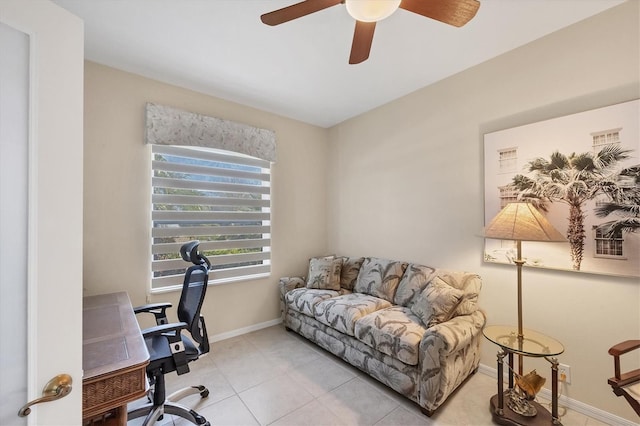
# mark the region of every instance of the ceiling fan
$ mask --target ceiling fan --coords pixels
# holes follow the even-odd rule
[[[275,26],[322,10],[338,4],[344,3],[348,12],[356,21],[349,62],[351,64],[358,64],[368,59],[372,43],[376,23],[392,14],[399,8],[457,27],[463,26],[474,17],[480,5],[479,0],[307,0],[261,15],[262,22],[268,25]]]

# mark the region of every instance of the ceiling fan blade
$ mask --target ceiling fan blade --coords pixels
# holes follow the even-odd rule
[[[296,4],[286,7],[261,15],[261,21],[266,24],[272,26],[281,24],[310,14],[327,8],[341,3],[343,0],[307,0]]]
[[[437,20],[444,23],[458,27],[463,26],[475,16],[480,6],[479,0],[402,0],[399,7],[423,16]]]
[[[349,60],[349,64],[358,64],[368,59],[375,30],[376,22],[364,22],[356,20],[356,24],[354,34],[350,56]]]

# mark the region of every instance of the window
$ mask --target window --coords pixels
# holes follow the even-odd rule
[[[517,161],[517,148],[509,148],[505,149],[498,150],[499,156],[499,172],[511,172],[516,171]]]
[[[147,102],[145,142],[151,145],[153,176],[152,180],[151,249],[152,291],[174,289],[182,283],[185,268],[189,266],[179,257],[179,248],[187,241],[195,239],[201,241],[200,248],[213,264],[209,282],[216,283],[268,276],[271,267],[270,200],[270,181],[271,165],[276,159],[276,140],[274,131]]]
[[[152,289],[156,290],[181,285],[187,264],[180,258],[179,249],[184,242],[195,239],[202,241],[200,248],[212,263],[211,283],[227,282],[239,279],[267,275],[270,271],[270,162],[234,152],[198,147],[166,145],[152,145]]]
[[[604,229],[600,227],[595,227],[595,244],[596,242],[595,253],[596,257],[614,257],[619,258],[623,257],[623,243],[622,232],[621,230],[617,231],[613,237],[609,238],[605,237]]]
[[[621,143],[620,136],[620,132],[621,128],[615,129],[592,133],[591,135],[593,140],[593,147],[594,153],[598,153],[604,146]]]
[[[518,190],[512,185],[506,185],[498,188],[499,190],[500,207],[503,208],[509,203],[518,201]]]

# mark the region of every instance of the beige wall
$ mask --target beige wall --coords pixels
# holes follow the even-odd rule
[[[332,252],[348,255],[374,255],[478,272],[484,278],[481,304],[488,314],[488,324],[516,324],[516,273],[513,267],[482,263],[483,239],[479,237],[483,223],[483,134],[489,132],[639,98],[639,8],[640,2],[632,1],[598,16],[553,34],[332,128],[329,170],[329,247]],[[606,350],[616,342],[640,336],[640,282],[635,279],[529,269],[524,270],[524,325],[555,337],[565,345],[566,351],[559,359],[572,367],[572,383],[563,393],[569,397],[634,421],[638,418],[623,400],[614,396],[606,382],[613,372],[613,362]],[[495,368],[497,347],[487,341],[483,345],[482,364]],[[534,367],[551,382],[547,363],[526,361],[526,369]]]
[[[150,148],[144,144],[144,107],[146,102],[153,102],[274,130],[277,136],[277,161],[272,168],[272,276],[268,278],[210,287],[203,310],[210,335],[225,333],[279,318],[276,277],[305,273],[303,260],[326,250],[326,188],[327,130],[110,68],[86,61],[85,68],[84,222],[84,279],[85,295],[127,290],[134,304],[145,304],[150,278]],[[151,302],[166,301],[177,302],[179,292],[149,296]]]

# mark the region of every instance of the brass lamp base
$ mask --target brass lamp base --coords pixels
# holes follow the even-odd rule
[[[504,408],[500,414],[498,411],[498,395],[491,396],[490,405],[493,421],[498,424],[513,426],[534,426],[543,425],[547,426],[554,425],[563,425],[558,419],[555,423],[551,414],[551,413],[538,403],[534,401],[527,401],[536,409],[537,413],[534,417],[522,416],[514,412],[508,407],[509,397],[506,393],[503,397]]]
[[[510,397],[507,402],[507,406],[514,412],[522,416],[529,417],[533,417],[537,415],[537,409],[524,397],[516,392],[512,390],[506,394]]]
[[[534,400],[536,395],[545,383],[546,379],[538,375],[535,369],[524,376],[516,375],[516,388],[508,391],[509,399],[507,405],[511,410],[520,415],[528,417],[532,417],[536,416],[537,412],[536,408],[529,402]]]

